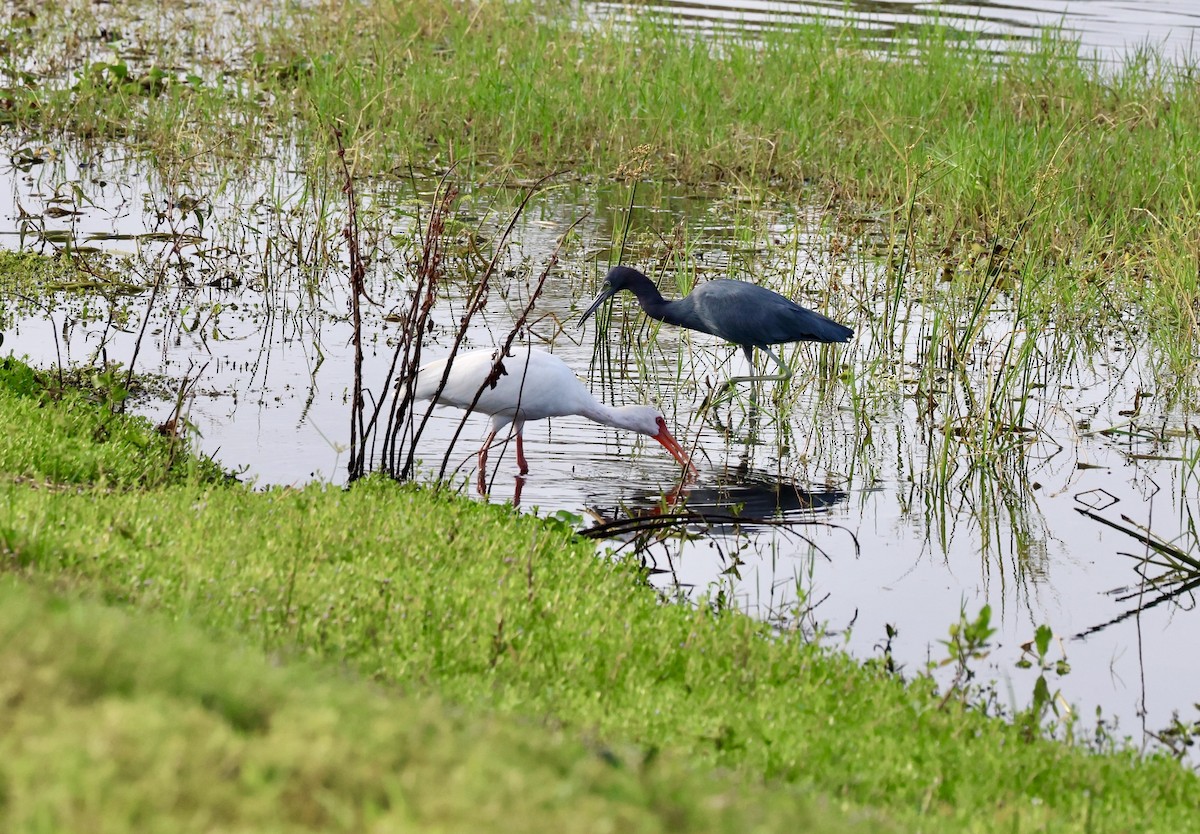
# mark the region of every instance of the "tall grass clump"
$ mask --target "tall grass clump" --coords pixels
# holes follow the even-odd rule
[[[85,39],[66,37],[70,26],[136,33],[138,15],[186,17],[186,7],[57,3],[38,17],[9,16],[0,26],[10,50],[3,71],[8,120],[24,129],[69,130],[97,137],[132,139],[160,159],[245,155],[247,146],[285,131],[315,149],[332,150],[329,125],[342,124],[347,146],[356,146],[358,175],[431,167],[471,178],[529,178],[564,170],[587,176],[625,178],[634,160],[640,177],[665,181],[735,183],[814,197],[840,210],[850,227],[864,210],[883,217],[896,241],[920,254],[913,267],[929,266],[964,282],[982,279],[969,266],[978,251],[1001,251],[1000,264],[1037,279],[1029,308],[1062,309],[1080,285],[1100,283],[1110,300],[1145,304],[1149,332],[1157,345],[1194,343],[1195,282],[1180,281],[1174,254],[1194,249],[1195,163],[1200,156],[1200,91],[1189,63],[1170,63],[1147,47],[1116,65],[1100,65],[1058,31],[997,56],[966,35],[935,25],[914,28],[886,44],[846,24],[802,23],[699,34],[636,5],[606,14],[565,2],[463,3],[446,0],[351,2],[330,0],[274,12],[242,8],[238,32],[224,35],[220,62],[199,47],[199,34],[172,39],[147,35],[152,50],[125,33],[98,50]],[[65,40],[65,48],[33,47]]]
[[[345,124],[348,144],[367,134],[373,139],[360,160],[363,172],[389,170],[412,163],[506,165],[525,175],[569,168],[588,173],[613,174],[640,148],[649,148],[649,177],[690,181],[739,180],[800,188],[817,182],[843,200],[901,212],[914,196],[942,234],[1010,234],[1031,214],[1051,217],[1034,241],[1077,242],[1091,227],[1111,227],[1111,248],[1123,247],[1154,221],[1187,215],[1195,206],[1190,167],[1200,143],[1193,129],[1200,110],[1192,66],[1168,64],[1148,49],[1111,68],[1089,62],[1075,43],[1054,33],[1001,57],[937,26],[922,27],[888,45],[846,26],[797,23],[751,31],[723,30],[702,36],[675,27],[669,18],[630,7],[628,16],[592,17],[569,3],[462,4],[445,0],[353,3],[330,0],[275,18],[263,14],[246,26],[220,80],[192,73],[179,82],[142,80],[135,108],[125,87],[144,73],[137,65],[98,72],[104,83],[89,82],[87,49],[29,60],[45,73],[82,72],[84,80],[69,87],[73,109],[55,110],[44,103],[21,113],[26,118],[69,129],[110,100],[118,109],[92,126],[119,135],[152,115],[179,122],[185,87],[216,91],[201,120],[185,119],[210,142],[263,118],[301,128],[321,146],[328,146],[328,124]],[[48,22],[12,17],[5,23],[10,41],[29,44],[54,34],[66,18],[47,13]],[[186,42],[155,42],[158,53],[144,64],[172,60],[198,70],[205,56]],[[43,78],[12,61],[7,71],[12,93]],[[113,41],[117,53],[133,44]]]
[[[439,165],[496,166],[528,174],[566,167],[602,175],[621,175],[628,160],[637,159],[644,176],[667,180],[766,184],[793,191],[811,189],[851,213],[882,208],[891,227],[927,262],[939,252],[959,281],[978,280],[968,266],[978,251],[1003,251],[997,266],[1026,271],[1039,279],[1027,302],[1050,310],[1078,283],[1100,281],[1112,295],[1149,304],[1162,342],[1195,339],[1193,323],[1179,308],[1179,285],[1163,291],[1161,253],[1189,247],[1173,219],[1197,216],[1191,161],[1200,157],[1200,101],[1189,67],[1165,63],[1152,51],[1139,52],[1115,68],[1090,62],[1075,43],[1054,33],[1001,57],[937,27],[919,28],[889,47],[848,28],[803,24],[742,33],[726,30],[700,36],[674,27],[669,18],[631,10],[628,18],[584,19],[569,5],[485,4],[464,11],[433,1],[406,5],[327,3],[272,42],[284,63],[311,57],[311,72],[295,78],[290,91],[302,125],[311,113],[334,114],[375,137],[373,168],[416,159]]]

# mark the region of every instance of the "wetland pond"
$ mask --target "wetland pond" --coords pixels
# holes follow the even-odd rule
[[[839,235],[820,209],[748,193],[638,187],[620,186],[570,182],[546,184],[518,211],[528,188],[463,188],[446,221],[443,283],[423,347],[426,360],[446,355],[473,280],[496,252],[498,265],[484,311],[470,319],[462,349],[494,345],[506,336],[543,271],[548,276],[523,335],[564,359],[610,404],[655,402],[701,471],[676,509],[768,519],[772,524],[690,524],[688,536],[609,538],[599,549],[639,546],[654,583],[669,595],[722,599],[785,628],[807,629],[863,658],[889,657],[909,675],[945,657],[948,627],[990,605],[997,632],[977,674],[996,681],[995,704],[1008,710],[1028,706],[1042,664],[1017,668],[1039,625],[1054,629],[1045,666],[1067,661],[1070,673],[1043,672],[1060,711],[1079,709],[1086,729],[1097,712],[1133,738],[1167,727],[1175,711],[1189,721],[1200,683],[1190,652],[1198,623],[1192,593],[1196,573],[1148,565],[1148,536],[1196,557],[1196,416],[1181,409],[1130,325],[1081,336],[1056,329],[1024,334],[1014,321],[1014,300],[999,292],[966,362],[931,369],[927,359],[938,321],[958,310],[935,281],[895,302],[884,291],[887,267],[867,229],[856,244]],[[197,447],[260,485],[345,481],[354,354],[344,248],[345,201],[336,179],[308,181],[282,163],[233,179],[200,175],[173,183],[123,162],[119,148],[84,157],[71,148],[27,143],[11,146],[0,203],[5,247],[51,252],[71,244],[86,260],[104,252],[125,264],[86,287],[6,303],[3,350],[43,366],[133,361],[137,371],[190,382],[182,402]],[[651,271],[667,251],[673,265],[660,282],[675,297],[674,275],[748,277],[856,327],[846,346],[786,346],[795,377],[787,384],[767,383],[757,411],[744,392],[707,410],[702,403],[730,377],[748,370],[739,351],[713,338],[649,324],[627,294],[617,298],[608,334],[597,348],[597,322],[575,326],[610,262],[626,220],[630,229],[623,260]],[[655,515],[678,484],[677,466],[656,444],[575,417],[527,425],[528,479],[517,479],[513,450],[493,451],[493,502],[519,499],[523,511],[580,516],[580,526]],[[397,178],[361,183],[362,243],[371,256],[363,315],[364,381],[370,403],[384,392],[438,180]],[[1029,339],[1021,386],[1004,394],[1020,402],[1020,423],[983,451],[965,437],[969,401],[994,395],[995,381]],[[453,440],[462,413],[439,408],[416,447],[428,478]],[[485,417],[471,417],[450,456],[451,479],[472,495],[474,451],[488,429]],[[135,408],[158,423],[173,415],[178,394],[168,389]],[[934,671],[944,686],[952,670]]]
[[[1200,12],[1196,4],[1166,0],[1007,0],[1003,2],[948,2],[924,0],[696,0],[660,0],[649,7],[671,16],[675,21],[701,32],[726,27],[774,26],[791,19],[819,19],[838,24],[847,23],[881,40],[893,40],[908,27],[933,22],[955,31],[972,33],[977,46],[1001,52],[1040,37],[1049,27],[1082,44],[1081,54],[1110,62],[1120,60],[1149,44],[1169,60],[1185,60],[1196,51]],[[619,3],[595,3],[604,12],[626,13],[628,8]]]
[[[1042,677],[1059,717],[1077,709],[1083,733],[1099,719],[1141,744],[1179,719],[1195,721],[1200,673],[1192,659],[1197,613],[1198,420],[1140,334],[1135,309],[1102,322],[1026,329],[1012,285],[997,283],[983,306],[941,276],[944,264],[920,263],[897,285],[888,231],[870,217],[854,219],[855,236],[818,206],[744,190],[608,184],[558,178],[538,188],[463,186],[447,217],[441,283],[422,350],[427,360],[447,354],[477,277],[496,262],[485,307],[470,319],[461,349],[493,346],[508,335],[543,273],[547,277],[520,337],[562,357],[609,405],[655,402],[701,472],[680,490],[677,467],[656,445],[576,417],[526,426],[530,476],[517,480],[513,449],[494,450],[491,500],[577,520],[580,527],[653,520],[680,509],[744,522],[687,525],[687,535],[626,534],[598,541],[598,549],[637,550],[666,596],[724,601],[783,628],[803,629],[864,659],[884,657],[911,676],[946,658],[948,629],[988,604],[996,631],[987,658],[971,663],[979,681],[995,680],[994,705],[1009,711],[1027,707]],[[161,392],[138,400],[135,410],[163,423],[181,406],[195,446],[259,485],[346,482],[355,359],[340,177],[305,175],[295,148],[228,174],[195,159],[184,174],[137,166],[123,147],[84,148],[11,132],[0,138],[8,164],[0,173],[0,246],[46,253],[70,249],[94,267],[93,277],[45,297],[0,299],[1,350],[42,366],[122,363],[167,380]],[[745,393],[707,409],[703,404],[730,377],[747,372],[741,352],[715,339],[648,322],[626,294],[614,301],[608,333],[575,322],[617,259],[653,275],[669,298],[687,291],[675,282],[730,276],[758,282],[856,328],[848,345],[790,345],[782,354],[796,372],[789,384],[768,383],[755,410]],[[1186,54],[1198,21],[1180,4],[1028,1],[1018,4],[770,3],[771,15],[856,14],[882,29],[939,14],[1009,44],[1054,23],[1109,58],[1150,40]],[[370,406],[384,397],[439,180],[406,174],[358,183],[366,270],[362,378]],[[460,412],[436,410],[415,448],[428,480],[451,447],[448,476],[469,495],[486,418],[471,417],[456,442]],[[697,26],[750,25],[766,5],[664,4]],[[1007,417],[1004,431],[978,434],[972,421],[982,400]],[[1041,659],[1026,649],[1044,624],[1055,634]],[[954,669],[938,665],[932,674],[947,687]],[[945,352],[946,332],[972,335]]]

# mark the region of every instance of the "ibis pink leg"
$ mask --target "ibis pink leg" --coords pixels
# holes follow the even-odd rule
[[[523,450],[523,438],[522,433],[518,432],[516,436],[516,441],[517,459],[520,475],[528,474],[529,470],[528,463]]]

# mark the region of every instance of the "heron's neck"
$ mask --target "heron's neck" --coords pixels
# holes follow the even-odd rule
[[[652,318],[670,323],[676,323],[669,319],[671,302],[667,301],[653,283],[648,278],[627,288],[637,296],[639,304],[645,313]]]

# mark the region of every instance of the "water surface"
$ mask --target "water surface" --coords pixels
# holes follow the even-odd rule
[[[801,2],[781,2],[777,0],[666,0],[637,7],[670,16],[700,31],[716,28],[738,28],[785,25],[790,21],[811,20],[848,24],[884,41],[902,37],[905,29],[918,25],[935,23],[979,37],[979,46],[1000,52],[1020,48],[1054,29],[1081,44],[1083,56],[1107,62],[1120,62],[1149,45],[1171,61],[1189,60],[1195,53],[1200,17],[1200,9],[1193,3],[1164,0],[1020,0],[1016,2],[953,3],[924,0],[805,0]],[[595,3],[595,7],[609,14],[626,15],[631,7],[618,3]]]
[[[1013,709],[1027,704],[1037,673],[1015,665],[1041,623],[1055,630],[1050,660],[1067,657],[1072,672],[1049,683],[1090,722],[1096,708],[1134,737],[1165,726],[1176,709],[1189,719],[1200,681],[1189,652],[1196,623],[1191,589],[1169,582],[1147,583],[1137,569],[1148,548],[1126,532],[1140,525],[1196,553],[1195,418],[1159,386],[1155,360],[1122,333],[1081,344],[1060,332],[1028,334],[1048,358],[1028,396],[1023,430],[984,458],[953,441],[954,400],[985,392],[1013,330],[1011,307],[998,305],[966,371],[949,369],[935,414],[919,385],[934,300],[906,299],[903,326],[884,334],[877,300],[884,267],[869,251],[845,247],[819,209],[745,192],[642,188],[636,199],[625,261],[651,271],[667,240],[684,240],[692,278],[733,275],[773,286],[857,328],[849,345],[787,349],[796,376],[788,386],[768,385],[756,412],[745,393],[708,411],[702,402],[747,367],[741,353],[707,336],[651,326],[631,303],[617,304],[611,331],[597,349],[595,322],[580,330],[574,323],[612,260],[630,195],[625,187],[564,182],[536,194],[503,247],[497,283],[464,348],[492,346],[506,335],[567,227],[576,224],[519,343],[540,344],[568,362],[607,403],[657,402],[680,440],[694,449],[701,476],[681,489],[676,465],[656,444],[576,418],[528,425],[529,478],[517,479],[513,449],[492,452],[493,501],[519,500],[527,512],[578,514],[586,525],[673,512],[768,518],[782,526],[692,523],[692,536],[645,543],[641,553],[662,589],[697,599],[717,596],[786,628],[801,628],[867,659],[889,651],[910,675],[947,656],[941,641],[960,614],[991,604],[998,629],[995,650],[978,671],[998,681],[997,702]],[[339,195],[335,183],[304,180],[282,161],[241,182],[167,182],[125,161],[117,149],[86,159],[58,147],[44,150],[42,162],[10,168],[0,193],[3,245],[51,251],[67,243],[124,257],[138,292],[57,296],[49,309],[10,298],[3,349],[41,365],[133,361],[138,371],[197,380],[184,402],[199,448],[259,484],[344,483],[353,367]],[[399,330],[393,318],[408,305],[417,230],[428,216],[435,182],[394,179],[362,184],[371,257],[365,325],[365,383],[373,399],[382,397]],[[425,356],[445,355],[468,288],[524,191],[518,188],[466,188],[457,203],[446,267],[456,278],[439,298]],[[426,478],[438,467],[459,423],[459,412],[438,409],[418,447]],[[486,419],[472,417],[450,457],[452,479],[471,495],[475,449],[487,431]],[[172,415],[173,393],[137,405],[155,422]]]

